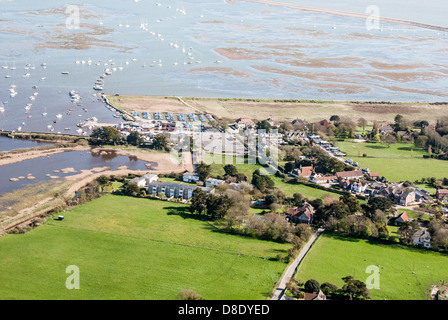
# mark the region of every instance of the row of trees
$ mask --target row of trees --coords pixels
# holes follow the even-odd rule
[[[310,279],[303,283],[293,278],[287,283],[286,288],[292,296],[302,299],[304,298],[306,292],[310,293],[322,291],[326,295],[327,299],[336,300],[365,300],[370,298],[370,292],[366,285],[363,281],[355,279],[353,276],[347,276],[342,278],[344,284],[340,289],[338,286],[328,282],[325,282],[321,284],[315,279]]]
[[[90,136],[90,143],[94,145],[123,145],[127,144],[132,145],[139,147],[144,145],[145,143],[143,138],[138,131],[131,131],[127,137],[125,138],[121,135],[120,131],[113,127],[105,126],[103,127],[95,128],[92,132]],[[153,137],[153,141],[151,147],[156,150],[171,151],[170,142],[168,137],[162,134],[158,134]]]

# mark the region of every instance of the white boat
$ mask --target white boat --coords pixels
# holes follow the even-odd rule
[[[67,75],[70,73],[67,71],[63,71],[62,73],[63,75]]]
[[[99,86],[100,85],[96,85],[92,88],[95,90],[100,91],[104,90],[103,87]]]
[[[29,76],[32,74],[29,73],[27,73],[22,76],[25,78],[31,77]]]
[[[56,117],[56,118],[61,119],[62,117],[62,115],[61,114],[57,114]]]
[[[8,64],[7,66],[6,60],[3,66],[2,64],[2,68],[4,69],[8,69]]]

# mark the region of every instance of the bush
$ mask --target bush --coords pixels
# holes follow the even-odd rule
[[[181,290],[177,296],[176,299],[179,300],[203,300],[203,298],[196,292],[193,290],[189,290]]]

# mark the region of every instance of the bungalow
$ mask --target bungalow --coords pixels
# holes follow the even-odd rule
[[[226,181],[222,180],[213,178],[208,178],[207,180],[206,178],[205,185],[207,187],[215,187],[224,183]]]
[[[370,173],[370,171],[367,175],[369,179],[374,180],[379,180],[380,178],[380,174],[378,173]]]
[[[236,127],[240,129],[246,129],[255,127],[255,123],[253,120],[246,118],[241,118],[237,120],[236,119],[235,125],[236,123]]]
[[[312,175],[310,178],[310,182],[318,184],[333,183],[337,182],[338,180],[336,176],[328,176]]]
[[[300,207],[292,208],[288,209],[287,213],[289,221],[296,223],[304,223],[309,224],[312,222],[314,214],[314,210],[313,206],[306,201],[304,201]]]
[[[200,180],[200,178],[198,174],[196,174],[187,172],[183,174],[183,181],[186,182],[190,183],[194,183]]]
[[[353,170],[355,171],[348,171],[338,172],[335,174],[338,179],[340,178],[352,180],[350,179],[359,179],[364,177],[364,175],[362,171],[358,170]]]
[[[419,246],[424,246],[425,248],[429,248],[431,247],[430,243],[431,239],[431,237],[428,231],[424,230],[419,230],[413,235],[413,239],[414,245]]]
[[[436,199],[443,202],[448,201],[448,189],[442,189],[438,188],[436,192]]]
[[[382,134],[386,134],[391,133],[395,130],[388,124],[386,124],[382,123],[381,125],[380,123],[379,129],[379,133]]]
[[[408,214],[406,214],[408,213],[404,211],[397,217],[396,217],[395,221],[395,225],[397,225],[407,222],[411,221],[411,220]]]

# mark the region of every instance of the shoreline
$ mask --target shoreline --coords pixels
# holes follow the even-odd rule
[[[245,0],[243,1],[264,4],[274,6],[284,7],[297,10],[310,12],[314,12],[328,14],[342,16],[354,18],[367,19],[372,17],[367,14],[327,9],[318,8],[280,2],[263,0]],[[430,29],[439,31],[448,32],[448,27],[441,26],[424,23],[413,21],[394,18],[379,16],[378,19],[385,22],[412,26],[414,27]]]

